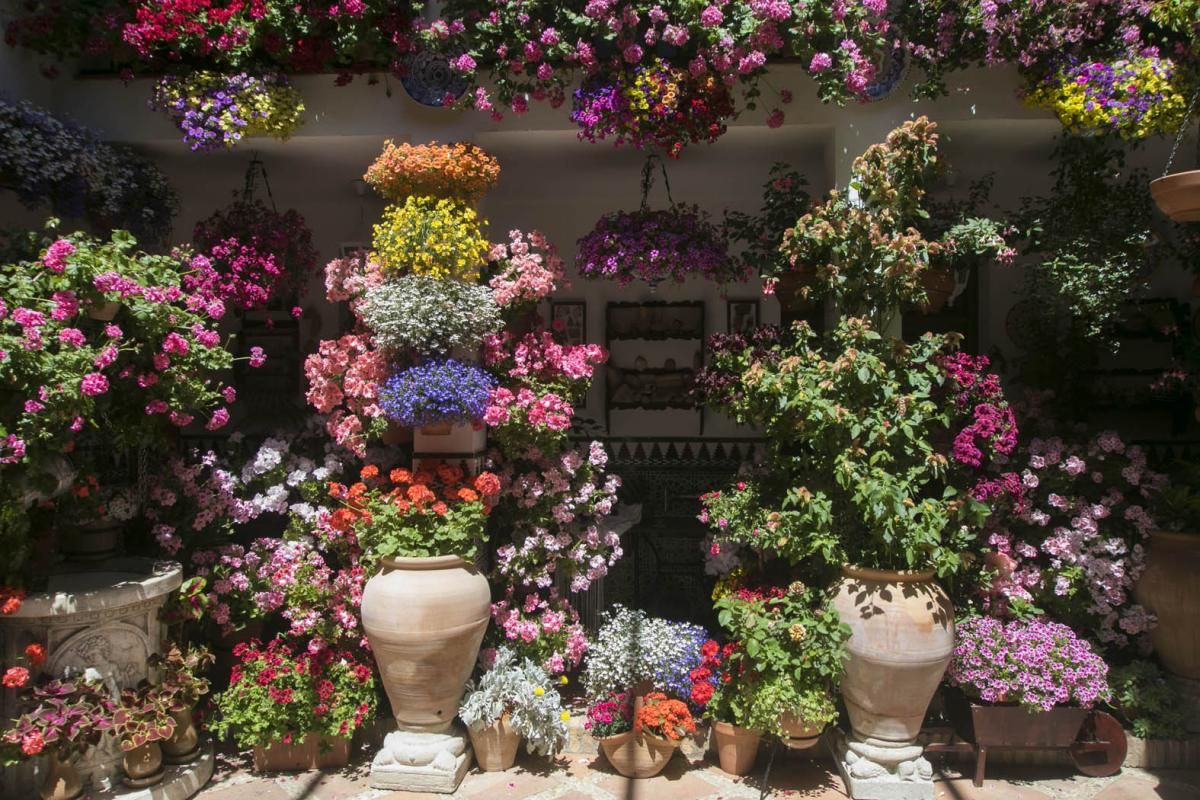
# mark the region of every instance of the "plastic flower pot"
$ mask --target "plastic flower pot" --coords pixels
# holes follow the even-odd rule
[[[618,773],[627,778],[650,778],[660,773],[671,759],[678,747],[678,743],[644,734],[629,731],[624,733],[599,739],[599,745],[608,761]]]
[[[253,767],[256,772],[304,771],[316,769],[333,768],[345,766],[349,760],[351,741],[349,737],[332,737],[324,736],[317,732],[309,732],[301,739],[286,743],[279,741],[273,742],[268,746],[255,746],[253,750]]]
[[[514,764],[522,737],[510,724],[509,714],[507,712],[495,723],[486,726],[480,725],[467,727],[476,761],[483,771],[504,771],[510,769]]]
[[[712,729],[720,767],[724,771],[733,775],[747,775],[753,768],[756,760],[759,743],[761,739],[759,732],[741,727],[730,723],[713,720]]]
[[[1163,213],[1175,222],[1191,222],[1200,221],[1200,170],[1193,170],[1164,176],[1150,182],[1150,189],[1153,199]]]

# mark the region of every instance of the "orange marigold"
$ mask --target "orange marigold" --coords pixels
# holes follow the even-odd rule
[[[457,490],[457,499],[467,503],[473,503],[479,501],[479,495],[475,490],[464,487]]]
[[[418,505],[422,505],[436,500],[436,496],[426,485],[419,483],[415,483],[407,489],[407,496],[410,501]]]
[[[432,511],[439,516],[443,516],[447,514],[449,510],[448,506],[444,502],[438,501],[431,506]]]
[[[376,478],[380,473],[379,468],[375,465],[365,465],[360,471],[360,478],[364,481]]]
[[[387,199],[399,202],[412,195],[454,198],[473,202],[494,186],[500,174],[499,162],[484,150],[470,143],[412,145],[407,143],[396,144],[391,140],[387,140],[381,153],[364,175],[364,180]]]
[[[396,484],[406,484],[411,481],[412,475],[409,470],[400,468],[391,469],[389,476],[391,481]]]
[[[345,532],[352,526],[356,519],[355,513],[349,509],[344,508],[336,510],[330,517],[329,524],[333,529],[341,532]]]
[[[446,484],[454,484],[459,482],[463,476],[463,470],[459,467],[447,464],[440,464],[436,471],[439,479]]]
[[[348,493],[348,497],[353,498],[358,498],[365,494],[367,490],[366,485],[360,482],[358,482],[349,487]]]

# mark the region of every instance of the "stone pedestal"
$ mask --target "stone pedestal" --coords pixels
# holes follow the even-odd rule
[[[832,743],[834,758],[852,800],[934,800],[931,764],[923,756],[923,746],[914,744],[898,744],[877,739],[857,740],[836,729],[833,733]]]
[[[388,734],[372,763],[369,778],[370,786],[374,788],[414,792],[452,793],[456,790],[472,763],[472,753],[467,735],[456,726],[448,733],[429,733],[405,731],[395,731]]]
[[[73,569],[68,567],[49,577],[46,591],[28,595],[17,613],[0,617],[0,656],[5,664],[15,664],[26,646],[36,643],[45,646],[48,660],[32,676],[33,681],[44,675],[60,678],[65,673],[79,674],[91,667],[99,672],[106,688],[115,696],[121,689],[132,688],[150,677],[147,656],[158,651],[162,636],[159,612],[169,596],[183,581],[180,564],[139,558],[121,558]],[[75,763],[82,779],[96,790],[119,782],[122,755],[114,737],[106,736]],[[38,789],[33,761],[0,771],[0,797],[35,797]],[[18,712],[18,693],[9,688],[0,693],[0,715],[9,720]]]

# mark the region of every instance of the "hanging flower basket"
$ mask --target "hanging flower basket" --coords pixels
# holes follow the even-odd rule
[[[1163,213],[1176,222],[1193,222],[1200,221],[1200,169],[1165,175],[1151,182],[1150,189],[1153,199]]]
[[[653,168],[657,158],[651,155],[644,168],[642,181],[643,197],[641,208],[633,212],[618,211],[602,216],[592,231],[578,241],[576,267],[582,277],[614,279],[622,287],[635,280],[643,280],[652,286],[669,279],[679,284],[693,274],[718,282],[742,281],[747,277],[747,271],[728,255],[728,241],[699,207],[673,203],[664,167],[662,172],[670,206],[666,209],[653,210],[648,205],[648,195],[653,183]]]

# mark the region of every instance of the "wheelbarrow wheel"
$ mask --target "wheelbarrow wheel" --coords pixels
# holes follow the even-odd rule
[[[1120,771],[1127,752],[1127,741],[1125,733],[1119,722],[1110,714],[1100,711],[1092,711],[1085,721],[1081,729],[1079,738],[1068,747],[1075,766],[1081,773],[1093,777],[1105,777],[1113,775]]]

